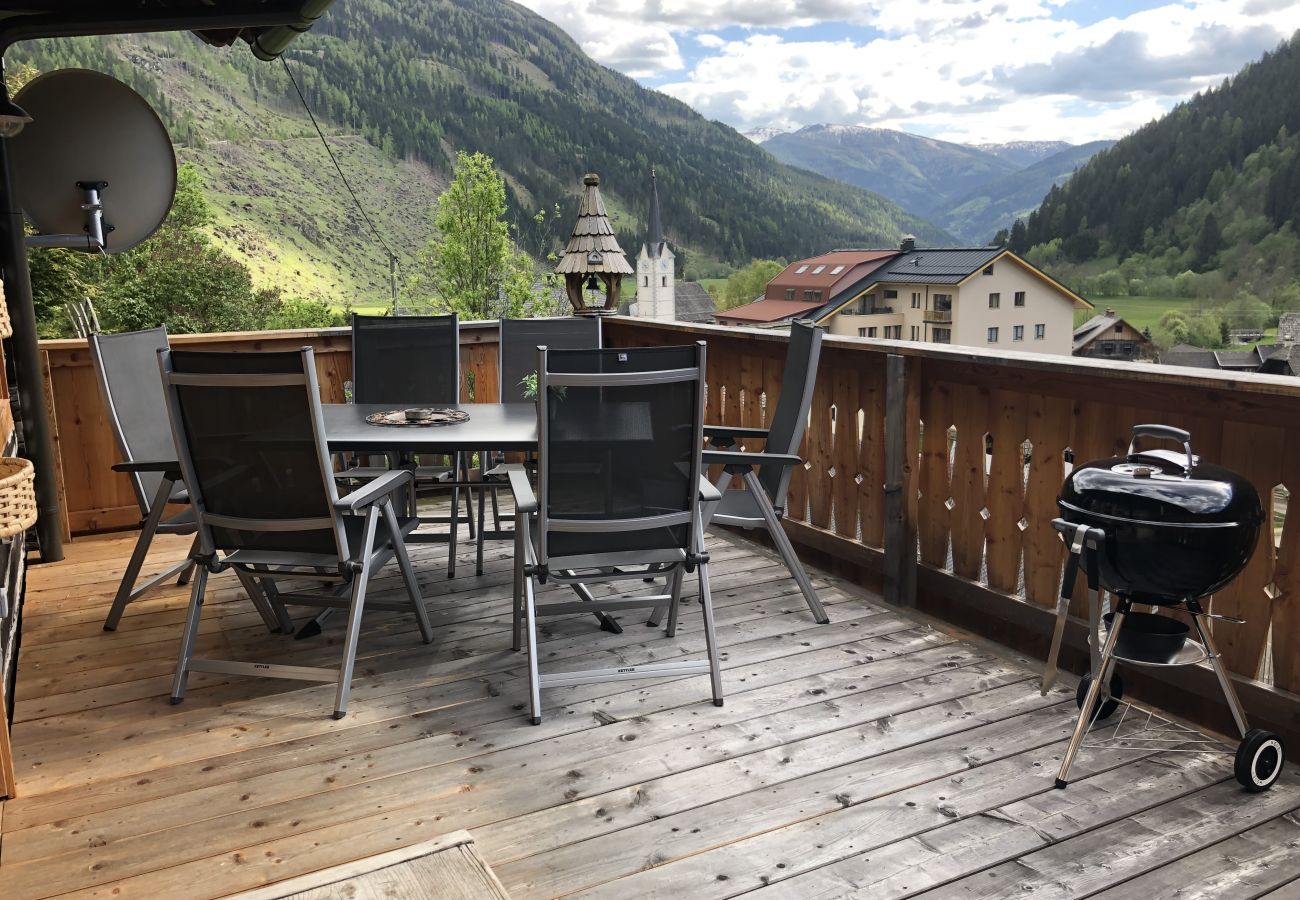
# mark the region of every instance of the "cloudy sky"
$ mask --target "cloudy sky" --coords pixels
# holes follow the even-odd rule
[[[1122,136],[1204,87],[1214,85],[1300,28],[1299,0],[856,0],[520,0],[567,30],[594,59],[686,102],[704,114],[743,130],[759,127],[790,129],[813,123],[864,124],[968,143],[1030,139],[1082,141]]]

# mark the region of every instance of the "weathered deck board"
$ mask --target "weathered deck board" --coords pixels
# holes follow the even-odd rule
[[[703,679],[592,685],[547,691],[543,725],[527,726],[524,658],[510,650],[509,548],[490,544],[484,575],[445,580],[445,547],[419,546],[413,553],[438,636],[432,648],[419,643],[409,615],[368,613],[349,716],[337,723],[328,717],[330,687],[197,674],[184,705],[165,703],[186,593],[169,586],[130,606],[117,633],[99,629],[133,534],[73,542],[66,563],[32,569],[14,732],[21,796],[0,808],[0,881],[4,897],[221,897],[467,829],[512,896],[732,896],[755,889],[773,896],[995,895],[1023,887],[1070,896],[1164,897],[1184,874],[1212,887],[1240,860],[1258,875],[1246,897],[1283,888],[1295,876],[1300,788],[1292,771],[1272,794],[1249,798],[1236,791],[1223,757],[1082,752],[1069,790],[1050,787],[1074,711],[1067,688],[1040,698],[1029,665],[925,624],[834,578],[813,573],[833,621],[817,627],[784,568],[766,551],[720,536],[712,540],[714,591],[728,702],[715,709]],[[588,615],[546,622],[543,663],[626,664],[696,655],[704,649],[697,604],[691,603],[674,641],[626,617],[623,635],[599,633]],[[337,627],[308,642],[270,636],[227,574],[214,578],[200,645],[235,656],[328,665],[339,653]],[[183,539],[160,539],[146,567],[159,570],[185,550]],[[1112,834],[1140,852],[1129,860],[1110,844]],[[401,590],[391,572],[374,589]],[[1079,875],[1076,859],[1103,872]]]

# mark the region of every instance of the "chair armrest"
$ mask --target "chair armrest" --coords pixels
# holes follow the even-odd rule
[[[715,485],[710,482],[706,477],[701,476],[699,480],[699,500],[702,502],[716,502],[722,500],[722,495]]]
[[[739,438],[767,439],[769,429],[763,428],[717,425],[705,425],[703,429],[704,436],[710,439],[711,443],[720,446],[728,446],[732,444]]]
[[[179,460],[173,459],[171,460],[138,460],[114,464],[111,468],[115,471],[124,473],[175,472],[179,478]]]
[[[803,461],[798,455],[757,452],[714,450],[705,449],[702,453],[702,462],[707,465],[720,464],[727,467],[727,471],[738,474],[746,468],[758,465],[771,465],[792,466],[801,465]]]
[[[358,489],[335,501],[335,508],[343,510],[355,510],[373,503],[391,494],[396,490],[411,483],[414,479],[413,473],[408,470],[398,469],[389,471],[377,477]]]
[[[538,503],[525,469],[522,465],[516,463],[501,467],[509,478],[510,488],[515,500],[516,512],[521,513],[529,513],[536,512],[538,508]]]

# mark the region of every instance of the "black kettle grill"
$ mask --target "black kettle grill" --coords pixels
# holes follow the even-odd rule
[[[1057,501],[1062,516],[1052,522],[1070,549],[1042,691],[1046,692],[1053,680],[1075,578],[1082,567],[1088,579],[1092,671],[1082,679],[1076,697],[1081,713],[1056,783],[1065,788],[1070,767],[1089,728],[1118,709],[1124,688],[1114,668],[1116,661],[1142,665],[1188,665],[1210,661],[1243,739],[1236,752],[1236,777],[1250,792],[1270,788],[1282,771],[1284,749],[1277,735],[1248,727],[1242,707],[1204,620],[1210,617],[1199,601],[1229,583],[1249,562],[1265,518],[1259,495],[1250,481],[1222,467],[1204,463],[1192,453],[1190,433],[1162,424],[1135,426],[1127,455],[1078,465],[1067,478]],[[1182,609],[1190,615],[1195,641],[1168,640],[1174,620],[1133,611],[1133,604]],[[1166,653],[1116,652],[1127,618],[1130,626],[1122,644],[1140,647],[1145,636],[1166,643]],[[1143,437],[1178,441],[1183,452],[1136,448]],[[1117,603],[1103,634],[1100,590],[1114,593]],[[1242,621],[1215,615],[1221,621]]]

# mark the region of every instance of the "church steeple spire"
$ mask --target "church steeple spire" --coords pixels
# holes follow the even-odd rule
[[[659,200],[657,190],[657,179],[652,165],[651,174],[651,191],[647,243],[652,256],[657,257],[661,255],[664,242],[663,237]]]

